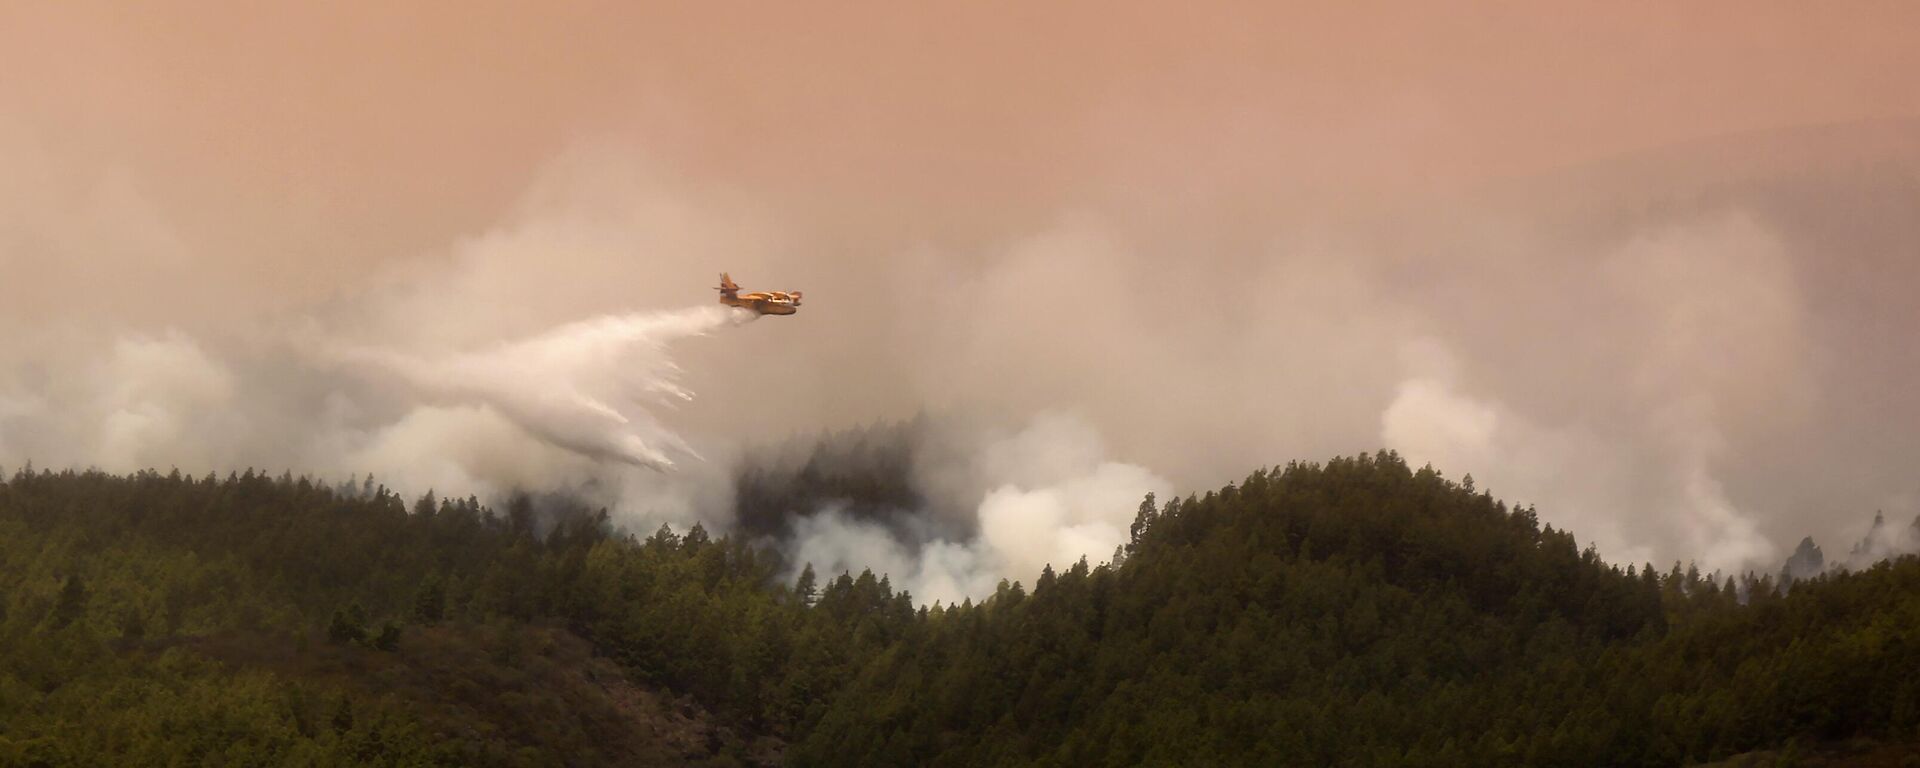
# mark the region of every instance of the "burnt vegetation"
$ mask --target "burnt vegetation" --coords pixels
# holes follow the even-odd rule
[[[0,487],[0,764],[393,765],[1515,765],[1685,765],[1765,750],[1791,760],[1852,741],[1899,765],[1920,728],[1920,560],[1909,557],[1856,572],[1805,577],[1783,591],[1769,575],[1717,582],[1687,567],[1613,566],[1535,516],[1386,453],[1264,470],[1207,495],[1144,503],[1118,563],[1061,563],[973,604],[921,607],[876,574],[805,574],[790,584],[774,553],[699,528],[628,535],[595,510],[563,509],[543,521],[526,498],[494,511],[471,499],[403,499],[374,485],[338,489],[288,476],[16,471]],[[858,498],[857,481],[815,474],[809,483]]]

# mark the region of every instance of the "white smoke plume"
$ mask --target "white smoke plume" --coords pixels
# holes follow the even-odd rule
[[[1086,421],[1065,413],[1042,413],[1016,434],[987,442],[959,467],[943,467],[945,473],[962,473],[971,479],[945,484],[944,492],[961,494],[952,501],[971,506],[974,537],[959,541],[937,538],[903,542],[887,526],[856,520],[831,507],[801,519],[788,546],[796,572],[807,564],[827,574],[868,569],[891,576],[894,587],[909,590],[921,603],[953,603],[990,594],[1001,579],[1029,582],[1049,565],[1060,570],[1083,558],[1095,563],[1104,561],[1127,542],[1128,530],[1145,493],[1169,494],[1172,484],[1143,467],[1109,459],[1104,441]]]
[[[1889,523],[1884,512],[1877,512],[1868,531],[1858,542],[1850,548],[1845,559],[1837,565],[1854,570],[1865,568],[1883,560],[1910,554],[1920,553],[1920,518],[1915,519],[1910,525],[1898,521]]]
[[[1908,555],[1920,554],[1920,518],[1905,518],[1891,521],[1884,510],[1875,513],[1865,532],[1842,554],[1835,554],[1818,563],[1820,549],[1810,538],[1803,542],[1802,549],[1789,559],[1783,571],[1795,578],[1804,578],[1820,572],[1836,572],[1862,570],[1882,561]],[[1801,553],[1810,548],[1814,554],[1815,562],[1807,562]]]
[[[965,525],[932,511],[921,537],[821,512],[795,539],[820,569],[880,565],[924,599],[975,594],[1002,575],[1029,581],[1041,564],[1107,556],[1145,490],[1213,488],[1258,467],[1391,447],[1538,511],[1616,561],[1699,560],[1706,569],[1760,565],[1805,534],[1846,541],[1833,528],[1913,486],[1911,471],[1920,406],[1905,390],[1920,362],[1904,330],[1919,324],[1910,204],[1917,165],[1823,161],[1826,148],[1863,146],[1858,133],[1793,137],[1693,169],[1695,180],[1629,162],[1527,180],[1511,200],[1443,196],[1325,216],[1215,206],[1202,178],[1187,202],[1063,191],[1008,216],[959,216],[943,205],[891,220],[857,190],[795,198],[660,161],[628,143],[583,143],[558,153],[501,209],[466,207],[409,237],[367,235],[314,212],[306,227],[234,214],[228,197],[201,198],[159,171],[95,167],[82,152],[12,140],[0,125],[0,157],[27,171],[0,181],[0,465],[226,472],[248,466],[340,477],[371,474],[406,493],[494,494],[515,488],[568,490],[610,507],[630,528],[728,522],[730,455],[740,447],[924,410],[971,409],[1010,424],[1052,411],[1072,412],[1094,439],[1057,427],[961,438],[915,479]],[[808,309],[703,340],[669,316],[568,324],[701,300],[722,268],[752,287],[806,288]],[[676,341],[633,346],[641,361],[617,363],[591,350],[637,327]],[[1805,165],[1753,176],[1747,157],[1803,158]],[[259,242],[297,255],[260,255]],[[1920,134],[1895,125],[1896,144]]]
[[[1682,543],[1680,549],[1704,568],[1735,572],[1777,564],[1778,551],[1753,518],[1730,498],[1719,470],[1729,451],[1723,423],[1759,424],[1793,418],[1807,409],[1807,384],[1797,362],[1805,356],[1803,303],[1781,240],[1743,214],[1725,214],[1641,235],[1592,263],[1588,278],[1606,306],[1623,309],[1610,321],[1626,323],[1623,347],[1571,350],[1573,357],[1591,360],[1587,373],[1617,382],[1613,404],[1596,399],[1561,404],[1563,423],[1541,424],[1504,403],[1468,394],[1456,353],[1435,338],[1418,339],[1403,348],[1403,362],[1410,371],[1381,417],[1381,439],[1416,462],[1475,476],[1482,486],[1515,501],[1538,504],[1544,520],[1575,531],[1616,561],[1642,562],[1655,557],[1645,532],[1657,528]],[[1622,527],[1622,511],[1638,507],[1654,514],[1635,531]],[[1625,427],[1648,437],[1632,446],[1608,434]],[[1613,424],[1600,418],[1611,409],[1620,409]],[[1512,375],[1532,375],[1524,363]]]

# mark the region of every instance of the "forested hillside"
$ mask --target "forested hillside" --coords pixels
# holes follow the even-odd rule
[[[931,613],[921,630],[871,662],[793,754],[802,765],[1676,765],[1795,742],[1813,744],[1862,735],[1913,740],[1920,731],[1920,562],[1911,558],[1852,575],[1804,581],[1782,598],[1767,579],[1715,585],[1691,569],[1615,568],[1534,517],[1385,454],[1256,473],[1235,488],[1141,509],[1129,555],[1118,566],[1078,564],[1041,574],[1030,591],[1009,584],[980,606]]]
[[[544,537],[535,537],[535,510],[523,497],[498,516],[472,499],[404,501],[376,486],[343,493],[284,476],[193,477],[20,472],[0,486],[0,765],[212,764],[437,765],[745,764],[778,762],[779,736],[824,702],[857,664],[891,642],[912,617],[910,601],[870,575],[829,580],[807,601],[776,580],[763,553],[696,528],[680,536],[664,529],[644,539],[614,534],[602,514],[563,510]]]
[[[975,604],[921,608],[871,573],[785,583],[774,554],[700,529],[629,536],[587,509],[536,510],[524,497],[497,514],[473,500],[402,499],[374,485],[337,490],[292,477],[18,472],[0,483],[0,757],[1,765],[1197,765],[1681,765],[1766,749],[1793,755],[1871,739],[1897,762],[1920,732],[1920,561],[1909,558],[1856,573],[1799,580],[1784,595],[1766,578],[1716,584],[1688,568],[1615,567],[1524,511],[1383,453],[1269,470],[1205,496],[1142,503],[1132,542],[1118,564],[1061,564]]]

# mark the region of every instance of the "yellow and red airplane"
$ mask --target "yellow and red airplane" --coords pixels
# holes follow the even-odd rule
[[[720,279],[719,291],[721,304],[752,310],[760,314],[787,315],[794,314],[801,303],[802,291],[776,291],[740,293],[740,287],[731,280],[728,274],[723,272]]]

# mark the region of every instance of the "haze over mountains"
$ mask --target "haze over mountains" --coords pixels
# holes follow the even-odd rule
[[[1697,3],[1460,9],[1437,4],[869,3],[250,4],[192,0],[150,7],[80,0],[0,11],[0,765],[1429,766],[1920,765],[1920,344],[1919,5]],[[745,288],[805,291],[798,313],[770,318],[713,303],[722,272]]]
[[[1,39],[0,83],[0,270],[0,466],[227,469],[258,465],[344,477],[376,473],[396,487],[567,490],[607,502],[637,529],[661,520],[726,524],[731,455],[790,436],[951,411],[988,428],[947,441],[979,449],[1057,417],[1078,421],[1105,453],[1084,461],[1135,467],[1177,489],[1213,488],[1257,465],[1391,447],[1539,507],[1622,561],[1691,559],[1727,569],[1780,561],[1801,537],[1855,541],[1877,508],[1901,520],[1915,515],[1913,374],[1914,180],[1913,8],[1857,5],[1826,14],[1737,3],[1459,14],[1398,4],[1212,9],[1183,13],[1132,3],[833,9],[567,7],[536,15],[518,7],[261,9],[193,2],[162,13],[84,2],[10,11]],[[677,310],[700,303],[719,270],[809,293],[804,315],[695,340],[671,350],[694,401],[656,417],[707,461],[666,484],[543,447],[537,432],[481,407],[426,403],[308,366],[303,349],[318,337],[448,360],[604,314]],[[974,511],[1000,478],[944,490]],[[1066,476],[1014,484],[1038,492]]]
[[[163,315],[104,328],[58,315],[10,339],[0,390],[0,462],[116,469],[294,467],[345,477],[371,473],[410,491],[454,487],[584,492],[641,530],[658,521],[729,523],[729,458],[744,446],[931,410],[973,412],[967,432],[941,438],[959,452],[978,451],[1045,418],[1069,419],[1101,455],[1072,460],[1136,466],[1174,488],[1204,487],[1264,461],[1385,445],[1464,474],[1589,534],[1619,562],[1691,560],[1730,571],[1775,569],[1799,537],[1855,541],[1876,509],[1902,521],[1920,513],[1910,466],[1919,406],[1901,393],[1920,363],[1902,331],[1920,318],[1904,289],[1917,275],[1915,123],[1878,121],[1705,139],[1490,185],[1464,197],[1419,197],[1305,223],[1178,207],[1154,219],[1094,205],[963,248],[932,241],[903,250],[814,253],[770,230],[739,226],[738,205],[664,181],[627,152],[585,149],[551,166],[504,224],[326,302],[211,325]],[[430,359],[487,348],[598,312],[701,301],[714,264],[803,286],[813,298],[805,315],[689,341],[669,351],[692,401],[656,417],[709,459],[670,479],[575,458],[485,410],[400,397],[306,361],[316,338],[388,346]],[[138,201],[104,187],[87,238],[115,231]],[[944,506],[973,509],[1007,476],[930,489]],[[39,243],[50,223],[19,218],[9,227]],[[1014,484],[1034,492],[1066,475]]]

